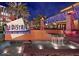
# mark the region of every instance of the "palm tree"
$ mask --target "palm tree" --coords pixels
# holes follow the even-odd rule
[[[42,15],[38,15],[37,17],[32,20],[34,20],[34,24],[35,28],[39,28],[40,26],[40,20],[42,17]]]
[[[35,28],[39,28],[40,26],[40,21],[41,17],[39,16],[37,16],[37,17],[32,20],[34,20],[34,24]]]
[[[13,2],[11,3],[9,3],[9,5],[8,9],[10,13],[14,13],[15,14],[17,18],[21,17],[25,19],[26,18],[29,16],[29,13],[27,9],[27,6],[23,5],[25,4]]]

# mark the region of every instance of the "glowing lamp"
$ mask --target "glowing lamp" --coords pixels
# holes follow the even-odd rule
[[[70,11],[69,10],[68,15],[75,14],[75,12],[74,11]]]

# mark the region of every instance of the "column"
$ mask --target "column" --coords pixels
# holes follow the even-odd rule
[[[59,29],[59,24],[57,24],[57,29]]]
[[[60,37],[58,40],[58,44],[60,47]]]
[[[67,29],[66,28],[66,25],[65,24],[61,24],[63,25],[63,30]]]
[[[71,13],[70,11],[67,15],[66,24],[66,30],[69,31],[73,30],[74,28],[74,20],[73,13],[74,15],[73,10]]]
[[[54,36],[53,42],[56,43],[55,38]]]
[[[43,16],[40,20],[40,30],[44,30],[44,18]]]
[[[62,36],[61,40],[62,38],[62,45],[64,45],[64,38]]]
[[[30,28],[31,29],[33,29],[33,21],[31,21]]]
[[[60,24],[60,29],[62,29],[62,24]]]
[[[79,19],[78,21],[78,31],[79,29]]]
[[[58,26],[59,30],[60,28],[60,23]]]

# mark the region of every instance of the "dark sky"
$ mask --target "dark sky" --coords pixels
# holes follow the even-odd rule
[[[73,2],[24,2],[24,4],[26,4],[30,13],[30,19],[32,19],[36,17],[41,14],[42,15],[46,16],[47,17],[53,16],[54,15],[60,12],[60,10],[69,6],[75,3]],[[0,5],[8,6],[7,5],[7,3],[0,3]]]

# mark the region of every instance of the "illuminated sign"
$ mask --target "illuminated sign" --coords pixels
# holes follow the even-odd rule
[[[5,32],[8,33],[17,33],[20,32],[18,33],[26,32],[28,29],[26,24],[25,26],[23,19],[21,18],[10,22],[6,24],[5,28]]]
[[[13,25],[6,25],[6,31],[25,31],[26,29],[27,28],[23,25],[17,25],[19,24],[15,25],[11,24]]]

